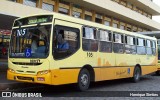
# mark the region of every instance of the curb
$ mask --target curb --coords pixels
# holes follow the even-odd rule
[[[30,87],[34,85],[34,84],[25,83],[21,82],[16,82],[14,83],[0,83],[0,91],[5,90],[5,91],[8,90],[13,90],[23,88]]]

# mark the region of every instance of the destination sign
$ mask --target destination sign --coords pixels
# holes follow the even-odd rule
[[[29,19],[28,24],[29,24],[42,23],[47,22],[47,18],[38,18],[34,17],[36,18]]]
[[[14,26],[18,26],[27,25],[34,24],[43,23],[52,22],[53,15],[41,15],[39,16],[33,16],[20,19],[15,21]]]

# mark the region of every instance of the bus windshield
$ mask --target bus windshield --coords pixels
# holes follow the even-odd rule
[[[39,26],[34,26],[22,28],[17,28],[12,30],[12,32],[10,44],[10,52],[9,56],[11,57],[20,58],[18,57],[23,58],[46,58],[48,56],[49,52],[49,39],[51,31],[51,25],[41,25]]]

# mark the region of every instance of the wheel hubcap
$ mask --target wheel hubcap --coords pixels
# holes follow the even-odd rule
[[[140,75],[139,70],[136,70],[135,75],[136,80],[138,80]]]
[[[86,86],[88,83],[88,76],[85,74],[84,73],[81,77],[81,80],[82,86]]]

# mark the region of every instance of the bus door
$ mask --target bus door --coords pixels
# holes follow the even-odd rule
[[[52,44],[53,42],[52,47],[52,52],[54,60],[54,62],[51,62],[51,69],[58,68],[73,68],[81,66],[79,64],[79,60],[76,59],[79,58],[79,54],[77,53],[75,53],[79,50],[80,44],[80,32],[79,28],[82,27],[78,24],[73,23],[56,19],[54,25],[53,37]]]

